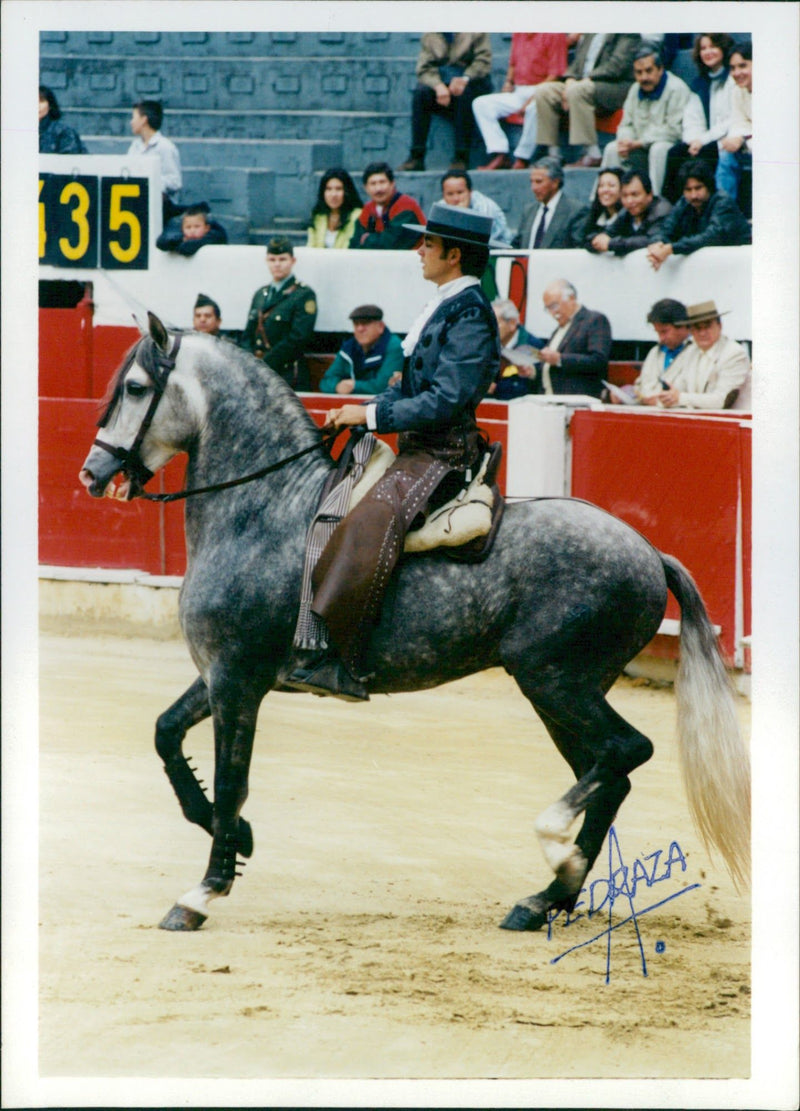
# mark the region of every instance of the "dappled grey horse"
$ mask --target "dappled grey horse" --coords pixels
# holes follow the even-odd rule
[[[555,877],[543,891],[518,901],[501,925],[512,930],[538,930],[552,909],[571,909],[620,805],[630,789],[629,773],[653,754],[653,744],[612,709],[604,696],[624,667],[654,636],[664,615],[668,588],[681,604],[681,662],[677,688],[680,752],[692,813],[707,845],[717,846],[736,880],[746,879],[749,863],[749,759],[736,720],[734,698],[703,602],[687,571],[624,523],[589,503],[559,497],[508,505],[491,554],[483,563],[457,564],[439,551],[404,558],[393,579],[366,654],[372,694],[427,689],[490,667],[505,667],[534,707],[578,781],[534,823],[541,846]],[[208,916],[210,900],[230,892],[237,872],[237,854],[248,857],[254,848],[250,825],[242,816],[257,715],[263,698],[285,679],[299,607],[305,541],[324,480],[333,465],[320,432],[292,391],[266,365],[224,341],[196,333],[170,333],[151,314],[150,333],[136,344],[114,378],[99,433],[79,477],[92,496],[104,496],[122,471],[118,496],[137,497],[147,479],[179,451],[188,454],[186,487],[203,491],[185,501],[187,568],[180,595],[180,622],[200,677],[156,722],[156,747],[186,817],[213,837],[209,863],[202,881],[179,899],[160,925],[169,929],[196,930]],[[212,715],[216,758],[212,804],[181,751],[187,729]],[[576,836],[569,828],[584,814]]]

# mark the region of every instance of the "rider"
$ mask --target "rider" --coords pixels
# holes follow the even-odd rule
[[[499,371],[500,349],[496,317],[479,283],[489,258],[490,239],[493,218],[439,202],[432,205],[426,226],[408,226],[425,235],[419,250],[424,277],[439,287],[404,339],[405,365],[402,380],[364,405],[348,404],[330,411],[329,424],[337,429],[363,426],[380,433],[399,433],[399,451],[395,462],[334,532],[314,570],[312,611],[325,621],[335,649],[319,650],[298,663],[286,683],[294,688],[353,701],[368,699],[362,658],[391,573],[402,552],[406,531],[430,503],[441,504],[462,488],[466,474],[475,472],[487,445],[476,424],[475,411]]]

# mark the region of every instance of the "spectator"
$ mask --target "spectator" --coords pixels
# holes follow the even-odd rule
[[[684,110],[681,140],[668,151],[666,171],[661,192],[673,205],[677,202],[681,192],[678,176],[682,164],[688,159],[702,158],[715,170],[718,158],[718,141],[727,134],[731,110],[732,83],[729,79],[728,64],[734,41],[730,35],[723,33],[705,33],[697,36],[693,48],[693,59],[698,70],[698,76],[691,84],[691,95]]]
[[[716,191],[714,172],[704,160],[698,159],[683,164],[679,177],[684,195],[664,220],[662,239],[652,243],[648,248],[648,259],[656,271],[670,255],[688,255],[705,246],[733,246],[751,243],[751,227],[734,201],[724,193]]]
[[[665,175],[667,155],[672,146],[680,140],[684,109],[691,95],[689,87],[677,76],[665,70],[659,51],[651,46],[642,45],[637,49],[633,62],[634,82],[627,94],[623,108],[623,116],[616,133],[616,138],[605,147],[602,158],[602,166],[622,165],[626,169],[638,169],[648,171],[656,193],[660,192]]]
[[[497,400],[509,400],[531,393],[542,393],[536,365],[536,353],[546,342],[533,336],[520,324],[519,311],[513,301],[505,299],[497,299],[491,303],[498,323],[501,348],[500,371],[487,392]]]
[[[330,169],[324,173],[319,186],[317,200],[312,211],[307,242],[308,247],[344,249],[349,248],[363,205],[355,185],[349,173],[342,169]]]
[[[567,68],[567,35],[554,33],[513,33],[508,67],[501,92],[478,97],[473,102],[473,113],[489,156],[489,162],[479,169],[486,170],[527,168],[536,146],[536,106],[533,97],[536,86],[543,82],[556,80]],[[509,156],[509,140],[498,121],[523,110],[525,111],[522,135],[514,152],[515,161],[513,165]]]
[[[716,171],[716,182],[717,188],[738,201],[740,184],[743,172],[752,168],[752,47],[750,43],[735,46],[730,56],[730,74],[735,85],[731,95],[731,114],[728,133],[720,142],[719,158]]]
[[[603,389],[603,380],[608,374],[608,363],[612,342],[610,323],[603,314],[589,310],[579,303],[575,287],[564,279],[557,279],[546,287],[543,294],[544,307],[557,321],[558,327],[541,350],[543,392],[550,394],[584,394],[599,398]]]
[[[621,181],[623,174],[621,167],[610,167],[599,171],[593,200],[582,231],[582,243],[588,249],[596,235],[605,231],[608,226],[622,211],[621,196]]]
[[[39,153],[48,154],[84,154],[89,153],[77,132],[63,121],[62,114],[55,95],[49,87],[39,85]]]
[[[275,236],[268,242],[266,260],[273,280],[254,294],[240,345],[264,361],[296,390],[310,390],[310,375],[302,355],[313,334],[317,310],[316,298],[313,290],[295,277],[293,271],[296,261],[291,240],[282,236]]]
[[[687,312],[685,305],[674,299],[666,298],[656,302],[651,308],[646,319],[653,327],[660,342],[648,352],[634,387],[640,403],[652,406],[661,406],[660,396],[670,388],[666,373],[672,368],[670,379],[678,373],[680,360],[685,360],[688,349],[691,343],[689,326],[686,322]]]
[[[475,98],[491,92],[492,88],[490,73],[492,60],[490,38],[487,33],[423,33],[416,69],[418,83],[412,97],[412,134],[409,158],[398,169],[402,171],[423,171],[425,155],[432,113],[443,114],[454,122],[454,154],[450,168],[467,169],[473,126],[472,104]]]
[[[350,244],[353,249],[414,249],[420,237],[405,230],[405,225],[415,223],[424,224],[425,218],[420,207],[411,196],[397,192],[391,167],[386,162],[373,162],[367,166],[362,176],[362,180],[370,199],[359,215]]]
[[[200,292],[195,302],[193,314],[193,330],[216,336],[220,331],[222,321],[220,307],[214,300]]]
[[[540,84],[534,92],[537,115],[537,142],[548,146],[550,155],[559,155],[559,126],[562,115],[569,115],[569,143],[583,147],[583,154],[574,165],[582,167],[599,167],[601,160],[595,123],[595,114],[612,114],[622,106],[633,77],[632,68],[633,55],[641,37],[637,34],[583,34],[572,61],[562,78],[557,82]]]
[[[722,334],[721,316],[712,300],[689,307],[683,324],[691,328],[692,339],[683,358],[675,360],[663,376],[667,388],[656,394],[657,404],[669,408],[717,409],[735,408],[749,408],[750,361],[744,347]]]
[[[357,307],[351,313],[354,335],[344,341],[335,359],[322,378],[319,388],[321,393],[354,394],[374,395],[386,389],[390,378],[397,372],[402,371],[404,356],[401,342],[398,336],[389,331],[384,322],[382,309],[376,305],[368,304]]]
[[[599,253],[610,252],[618,256],[623,256],[633,251],[641,249],[658,240],[662,236],[664,222],[672,207],[665,199],[654,195],[649,175],[645,170],[628,170],[622,178],[622,203],[624,211],[604,231],[597,234],[592,240],[589,249]]]
[[[484,194],[473,189],[471,177],[466,170],[450,170],[445,172],[440,181],[443,201],[448,205],[469,208],[482,215],[491,216],[493,221],[491,234],[497,245],[510,246],[512,238],[504,212],[496,202]]]
[[[536,200],[523,211],[520,228],[513,242],[514,246],[526,249],[558,249],[582,246],[582,232],[586,219],[586,207],[563,194],[564,172],[558,158],[546,157],[535,162],[530,174],[531,188]]]
[[[135,137],[127,152],[129,157],[139,155],[154,155],[158,158],[161,169],[164,223],[181,212],[179,201],[182,184],[182,173],[179,153],[175,145],[161,133],[160,129],[163,121],[163,106],[158,100],[142,100],[133,106],[130,127]]]
[[[182,215],[173,217],[156,240],[156,245],[160,250],[178,253],[185,256],[193,256],[203,245],[227,244],[228,238],[225,229],[215,220],[211,218],[209,208],[205,201],[186,208]]]

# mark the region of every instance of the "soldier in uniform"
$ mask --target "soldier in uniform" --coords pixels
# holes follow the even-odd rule
[[[317,311],[316,297],[313,290],[294,276],[293,271],[296,262],[291,241],[287,237],[275,236],[267,243],[266,260],[273,280],[254,294],[245,328],[241,340],[241,346],[263,360],[296,390],[310,390],[310,380],[308,368],[302,356],[313,335]]]

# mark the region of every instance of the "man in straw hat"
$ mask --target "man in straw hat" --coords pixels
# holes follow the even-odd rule
[[[749,408],[750,359],[741,345],[722,334],[721,316],[728,313],[718,311],[713,300],[688,306],[685,320],[675,322],[677,326],[689,327],[692,340],[680,358],[673,361],[661,375],[663,388],[658,392],[651,394],[662,407],[704,409]],[[642,390],[651,388],[643,382]]]
[[[418,250],[425,278],[438,287],[402,343],[406,360],[402,380],[364,405],[348,404],[330,411],[329,422],[335,428],[364,426],[380,433],[399,433],[399,453],[393,465],[333,533],[314,571],[312,611],[325,622],[333,646],[301,660],[288,681],[290,686],[322,695],[332,694],[352,701],[368,698],[362,658],[392,570],[401,554],[407,530],[429,504],[440,504],[454,496],[478,466],[488,444],[476,424],[475,410],[498,373],[500,357],[498,328],[494,312],[479,283],[490,256],[492,218],[439,202],[431,206],[427,225],[411,227],[425,236]]]

